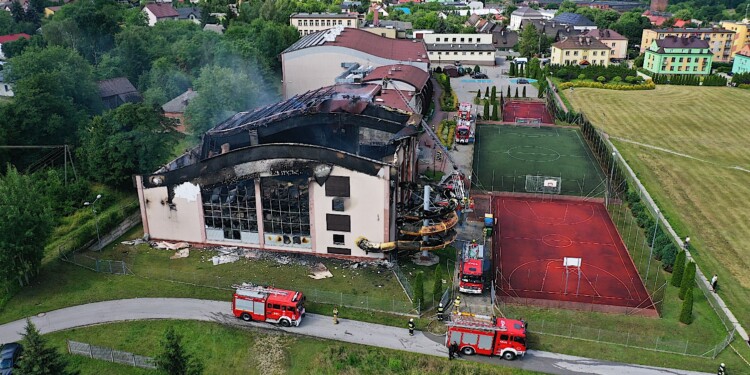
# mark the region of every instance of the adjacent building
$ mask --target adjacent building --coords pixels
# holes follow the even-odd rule
[[[735,36],[735,32],[730,30],[718,27],[711,28],[676,28],[654,29],[647,29],[643,30],[641,45],[641,54],[651,47],[653,41],[665,38],[671,36],[686,38],[694,37],[706,41],[713,56],[713,61],[722,62],[727,62],[731,61],[731,53]]]
[[[745,46],[750,45],[750,20],[746,19],[740,22],[736,21],[721,21],[721,27],[727,30],[735,32],[734,38],[731,49],[730,56],[731,58],[735,58],[736,54],[744,48]]]
[[[599,65],[608,66],[610,62],[610,57],[611,47],[592,37],[583,35],[575,37],[570,37],[558,42],[554,43],[551,48],[551,63],[563,65]]]
[[[142,101],[142,96],[126,77],[114,78],[97,82],[100,97],[104,105],[105,109],[114,109],[126,103],[136,103]]]
[[[412,30],[412,23],[410,22],[387,20],[381,20],[376,24],[372,24],[362,27],[362,30],[385,37],[393,39],[404,39],[407,37],[407,33]]]
[[[510,30],[516,31],[521,29],[521,25],[523,21],[532,20],[544,20],[545,18],[540,12],[532,8],[528,7],[521,7],[512,12],[511,14],[509,26]]]
[[[738,51],[735,55],[733,64],[732,69],[732,73],[737,74],[750,73],[750,45],[745,45],[742,50]]]
[[[550,21],[552,22],[572,27],[575,30],[582,31],[596,29],[597,27],[595,23],[586,17],[580,14],[574,13],[565,12],[557,15]]]
[[[707,75],[711,73],[711,67],[713,56],[707,41],[694,36],[688,37],[666,36],[665,38],[652,41],[650,46],[645,52],[644,65],[644,69],[654,73],[671,75],[676,74],[680,74]]]
[[[201,24],[201,12],[200,8],[196,7],[185,7],[181,8],[175,8],[179,15],[178,18],[180,20],[185,20],[190,21],[197,24]]]
[[[191,89],[193,88],[188,88],[188,90],[163,105],[162,108],[165,117],[172,118],[177,120],[177,130],[183,133],[187,132],[187,126],[184,115],[188,104],[192,100],[199,94]]]
[[[150,3],[143,7],[143,13],[146,15],[149,26],[153,26],[158,22],[168,20],[176,20],[179,18],[179,14],[175,8],[169,3]]]
[[[266,250],[352,258],[383,258],[383,253],[368,252],[357,246],[357,238],[362,237],[375,243],[395,241],[400,236],[397,224],[398,210],[413,197],[409,186],[417,177],[418,124],[421,116],[379,105],[375,99],[382,87],[374,84],[340,84],[316,89],[277,103],[251,111],[238,113],[207,132],[199,145],[152,174],[135,177],[144,233],[154,240],[185,241],[197,246],[235,246]]]
[[[340,26],[347,28],[359,28],[358,13],[293,13],[290,17],[290,24],[299,30],[301,36],[303,36]]]
[[[615,31],[610,29],[596,29],[594,30],[588,30],[582,34],[585,36],[589,36],[598,40],[611,48],[609,59],[623,60],[627,58],[627,53],[628,39]]]
[[[6,43],[14,42],[21,38],[30,39],[30,35],[23,33],[16,33],[18,34],[14,34],[4,35],[0,36],[0,60],[4,60],[6,58],[2,50],[2,45]]]
[[[344,70],[346,65],[356,63],[365,68],[374,68],[390,65],[411,65],[428,73],[430,62],[424,42],[419,40],[390,39],[356,28],[338,27],[304,36],[281,53],[282,77],[283,77],[282,90],[284,97],[288,98],[322,87],[331,85]]]
[[[423,36],[430,61],[435,62],[439,64],[459,62],[467,65],[495,65],[495,48],[492,34],[427,34]]]

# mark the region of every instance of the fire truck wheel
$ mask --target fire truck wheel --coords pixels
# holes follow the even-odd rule
[[[515,359],[516,357],[515,353],[511,352],[512,351],[508,351],[504,353],[503,354],[503,359],[510,361]]]
[[[283,327],[290,327],[291,325],[290,321],[285,319],[284,319],[279,322],[279,324]]]
[[[461,350],[463,354],[470,356],[475,354],[475,352],[473,348],[471,347],[465,347]]]
[[[240,317],[241,317],[241,319],[247,322],[252,321],[252,316],[248,313],[244,312],[246,313],[242,313]]]

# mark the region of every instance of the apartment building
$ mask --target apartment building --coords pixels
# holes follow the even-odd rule
[[[694,37],[706,41],[712,54],[712,60],[719,62],[728,62],[732,59],[731,54],[736,32],[725,28],[714,27],[716,28],[673,28],[644,30],[641,42],[641,53],[645,53],[646,50],[650,48],[654,40],[664,39],[669,36],[685,38]]]
[[[608,66],[610,61],[611,47],[592,37],[591,36],[573,36],[553,44],[551,48],[551,60],[552,64],[569,65],[601,65]]]
[[[296,27],[299,31],[301,36],[308,35],[320,31],[326,30],[336,26],[341,26],[349,28],[359,28],[358,18],[358,14],[354,13],[293,13],[290,17],[290,25]]]
[[[742,21],[722,21],[720,26],[726,29],[735,32],[734,41],[733,40],[730,56],[732,58],[747,45],[750,45],[750,20],[746,19]]]
[[[700,75],[706,75],[710,74],[713,55],[710,50],[708,41],[695,37],[684,37],[668,36],[663,39],[654,40],[645,52],[644,69],[654,73],[675,75],[676,74],[683,75],[687,74]]]

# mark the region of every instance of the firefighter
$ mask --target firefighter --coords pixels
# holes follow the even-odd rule
[[[455,340],[451,343],[450,347],[453,353],[454,357],[458,357],[460,356],[457,342]]]
[[[444,317],[443,318],[444,311],[444,307],[442,303],[442,301],[437,308],[437,318],[439,321],[443,321]]]
[[[461,296],[459,295],[457,295],[455,300],[454,303],[454,310],[456,313],[460,313],[460,308]]]
[[[726,368],[724,363],[721,363],[718,370],[717,375],[726,375]]]
[[[333,323],[335,324],[339,324],[338,315],[338,309],[335,307],[334,306],[333,313]]]
[[[410,336],[414,336],[414,332],[415,324],[413,318],[410,318],[408,325],[409,333]]]

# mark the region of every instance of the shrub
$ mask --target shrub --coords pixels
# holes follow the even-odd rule
[[[625,81],[632,84],[633,83],[636,81],[636,77],[634,76],[626,76]]]
[[[487,120],[491,117],[490,116],[489,101],[485,99],[484,104],[483,113],[483,117],[486,121]]]
[[[620,76],[617,76],[613,77],[611,81],[614,83],[619,83],[623,80],[622,79]]]
[[[558,78],[567,79],[568,73],[568,71],[564,69],[560,69],[555,74]]]
[[[678,250],[677,246],[674,243],[670,242],[663,246],[661,251],[662,261],[662,268],[668,271],[672,270],[675,263]]]
[[[685,324],[691,324],[693,319],[692,320],[693,297],[693,290],[692,285],[686,293],[686,298],[684,299],[679,319],[679,321]]]
[[[690,261],[687,265],[685,270],[681,281],[679,294],[679,298],[684,300],[686,295],[689,290],[691,290],[693,285],[696,271],[696,266],[694,262]]]
[[[601,83],[604,83],[607,79],[607,78],[603,76],[598,76],[596,80]]]
[[[424,283],[423,276],[422,272],[418,272],[415,278],[413,289],[414,301],[415,306],[419,306],[420,308],[424,306]]]
[[[579,74],[577,78],[580,80],[582,80],[586,79],[586,75],[584,74]]]
[[[492,112],[492,119],[493,121],[497,121],[499,120],[498,111],[498,103],[494,103],[493,105]]]
[[[682,278],[685,270],[686,255],[684,251],[679,251],[676,258],[673,269],[671,284],[676,287],[680,287]]]

